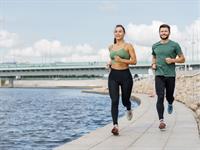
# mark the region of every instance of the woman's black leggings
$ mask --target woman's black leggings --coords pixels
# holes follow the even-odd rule
[[[111,69],[111,71],[109,75],[108,82],[109,94],[112,101],[111,110],[112,117],[113,121],[113,124],[118,124],[118,114],[119,96],[119,88],[121,85],[121,89],[122,103],[127,109],[127,110],[131,110],[131,103],[130,99],[133,83],[132,75],[131,74],[129,69],[121,70]]]

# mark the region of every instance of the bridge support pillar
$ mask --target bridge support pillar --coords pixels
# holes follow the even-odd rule
[[[14,80],[12,79],[0,79],[0,87],[14,87]]]
[[[8,87],[9,87],[13,88],[14,86],[14,80],[13,79],[9,79],[8,82]]]
[[[1,79],[0,77],[0,87],[3,87],[5,84],[5,79]]]

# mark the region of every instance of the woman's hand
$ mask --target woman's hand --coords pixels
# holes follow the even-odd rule
[[[117,62],[121,62],[122,58],[118,57],[120,56],[115,56],[115,59],[113,59]]]
[[[109,61],[106,65],[106,69],[110,69],[111,67],[111,61]]]

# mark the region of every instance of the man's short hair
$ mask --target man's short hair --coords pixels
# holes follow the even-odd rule
[[[162,24],[161,26],[160,24],[159,30],[159,32],[161,28],[168,28],[168,29],[170,33],[170,26],[166,24]]]

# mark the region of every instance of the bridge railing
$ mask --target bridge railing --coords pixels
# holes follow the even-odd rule
[[[52,67],[67,66],[90,66],[103,65],[107,64],[104,62],[70,62],[66,63],[29,63],[31,64],[27,63],[0,63],[0,68],[19,68],[34,67]]]
[[[66,66],[106,66],[107,62],[99,61],[96,61],[92,62],[62,62],[46,63],[0,63],[0,68],[15,68],[32,67],[49,67]],[[180,67],[178,68],[183,68],[184,66],[189,67],[193,65],[196,65],[200,63],[198,62],[194,62],[192,63],[182,64],[178,64],[176,65]],[[151,64],[151,62],[147,61],[138,61],[137,65],[142,66],[150,66]]]

